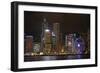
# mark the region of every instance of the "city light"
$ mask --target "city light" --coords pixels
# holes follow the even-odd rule
[[[54,32],[52,32],[52,36],[55,36]]]
[[[50,32],[50,30],[49,29],[45,29],[45,32]]]
[[[40,36],[38,37],[31,35],[26,35],[25,38],[25,54],[23,54],[27,57],[25,58],[31,58],[28,60],[32,60],[37,59],[39,58],[34,58],[37,56],[41,58],[43,55],[43,58],[41,59],[45,60],[49,60],[59,58],[57,57],[52,57],[55,56],[64,56],[64,58],[70,59],[77,58],[81,58],[82,54],[84,54],[85,46],[85,39],[82,37],[86,37],[86,34],[88,33],[78,33],[80,34],[74,33],[67,33],[67,32],[63,34],[60,28],[61,28],[60,25],[62,24],[58,23],[53,23],[51,27],[46,20],[45,18],[44,21],[43,20],[41,31],[42,29]]]
[[[80,44],[76,45],[79,47],[80,47]]]
[[[70,42],[68,42],[68,45],[71,46],[73,44]]]

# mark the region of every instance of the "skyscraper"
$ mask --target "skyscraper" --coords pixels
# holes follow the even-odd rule
[[[44,19],[42,25],[42,29],[41,42],[41,46],[43,50],[44,53],[46,54],[50,53],[51,49],[51,42],[52,44],[51,39],[51,33],[48,22],[47,22],[45,18]]]
[[[56,44],[55,42],[56,46],[54,47],[56,47],[55,51],[59,52],[61,48],[61,40],[62,42],[61,35],[62,37],[60,29],[60,24],[58,23],[53,23],[53,32],[55,36],[56,40],[55,38]]]
[[[41,48],[43,52],[44,46],[44,38],[45,30],[47,27],[48,23],[46,22],[46,18],[44,18],[43,21],[42,25],[42,29],[41,40]]]
[[[52,30],[52,52],[54,53],[56,49],[56,36]]]

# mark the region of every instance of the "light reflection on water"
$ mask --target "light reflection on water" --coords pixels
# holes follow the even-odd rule
[[[44,60],[56,60],[58,58],[55,56],[45,56],[41,59]]]
[[[78,59],[85,59],[90,58],[90,55],[66,55],[68,56],[65,55],[63,56],[25,56],[24,59],[25,62],[30,61],[42,61],[55,60],[65,60]]]

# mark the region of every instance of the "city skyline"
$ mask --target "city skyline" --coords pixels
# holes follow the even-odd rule
[[[90,42],[89,38],[90,24],[90,15],[88,14],[82,14],[64,13],[58,13],[40,12],[36,12],[24,11],[24,16],[25,14],[24,20],[25,24],[24,29],[24,52],[25,60],[33,60],[39,59],[34,57],[37,56],[48,56],[48,59],[50,55],[55,56],[59,56],[58,58],[61,58],[66,59],[66,56],[69,59],[73,59],[73,58],[77,59],[88,58],[90,57],[90,50],[89,46]],[[75,24],[76,26],[76,27],[74,26]],[[62,54],[62,57],[59,57],[61,56]],[[72,57],[70,56],[73,55]],[[81,56],[76,56],[79,55]],[[87,56],[84,56],[85,55]]]

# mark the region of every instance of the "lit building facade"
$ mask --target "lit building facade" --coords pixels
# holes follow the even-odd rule
[[[55,36],[56,40],[55,38],[55,50],[56,52],[60,52],[62,47],[62,36],[61,38],[62,35],[60,29],[60,24],[58,23],[53,23],[53,32]]]
[[[25,47],[24,45],[25,49],[24,52],[27,53],[32,53],[33,49],[33,36],[28,36],[30,35],[26,36],[25,37],[24,41]]]
[[[52,40],[51,39],[52,35],[51,37],[51,31],[49,27],[49,25],[44,17],[44,20],[42,24],[42,29],[41,42],[41,47],[43,51],[43,53],[48,54],[51,52],[52,44]]]
[[[77,50],[77,54],[84,54],[85,47],[85,43],[82,37],[81,36],[77,38],[76,37],[75,44],[75,49]]]
[[[67,48],[68,54],[75,54],[76,53],[74,41],[74,34],[68,34],[67,36],[66,34],[65,41],[65,45]]]
[[[34,42],[33,49],[34,54],[35,53],[39,53],[41,51],[40,44],[41,43],[38,43]]]

